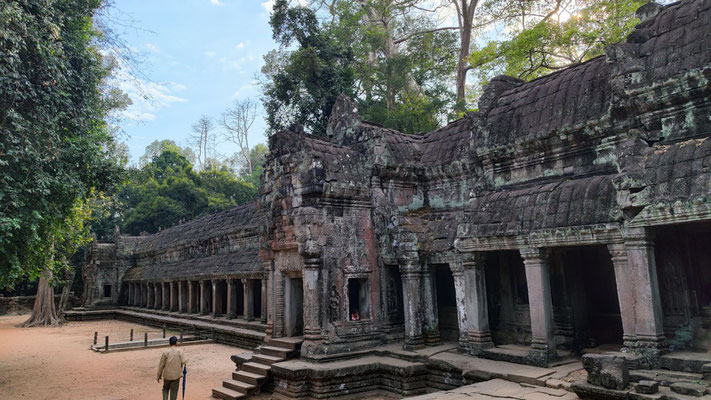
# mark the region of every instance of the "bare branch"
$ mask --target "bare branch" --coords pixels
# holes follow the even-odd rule
[[[248,168],[250,175],[253,171],[250,155],[250,149],[248,141],[249,131],[256,118],[257,112],[257,103],[249,98],[245,100],[236,100],[232,107],[225,110],[221,116],[220,122],[221,126],[225,129],[224,134],[225,139],[234,143],[238,146],[244,163]]]
[[[459,30],[459,27],[443,27],[441,28],[437,28],[414,32],[405,36],[401,38],[395,39],[393,41],[394,44],[398,44],[406,41],[416,36],[424,34],[438,32],[438,31],[453,30]]]

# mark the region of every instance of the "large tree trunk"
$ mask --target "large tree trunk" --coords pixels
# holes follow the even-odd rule
[[[453,0],[459,14],[458,18],[460,34],[460,50],[458,60],[456,83],[456,97],[457,107],[464,109],[465,105],[465,95],[467,74],[469,69],[469,58],[472,34],[474,13],[478,3],[478,0]],[[461,1],[461,4],[456,2]]]
[[[52,277],[52,273],[51,270],[46,270],[40,278],[35,302],[32,313],[29,319],[23,323],[22,327],[28,327],[44,325],[57,325],[61,322],[57,315],[55,308],[53,291],[49,284]]]
[[[65,276],[66,282],[63,288],[57,312],[59,319],[63,321],[64,319],[64,312],[66,309],[69,299],[69,297],[75,276],[76,272],[74,268],[68,268],[65,272]]]

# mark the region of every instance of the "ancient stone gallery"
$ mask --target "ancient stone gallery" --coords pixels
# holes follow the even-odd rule
[[[195,314],[210,314],[212,323],[237,328],[219,334],[227,342],[252,347],[283,337],[299,351],[298,360],[272,364],[270,390],[282,397],[332,397],[342,391],[382,390],[405,396],[463,384],[462,379],[430,385],[427,370],[363,363],[360,369],[329,376],[327,362],[368,357],[384,345],[396,343],[407,351],[450,342],[471,356],[541,366],[588,352],[612,351],[626,358],[631,369],[678,369],[695,373],[711,372],[710,358],[681,361],[673,355],[692,350],[709,351],[711,338],[711,0],[686,0],[664,7],[651,2],[637,12],[642,21],[625,42],[608,46],[605,55],[529,82],[502,76],[487,84],[477,110],[435,131],[410,136],[363,121],[345,96],[335,105],[326,138],[287,130],[271,137],[258,201],[143,237],[117,236],[115,243],[96,243],[85,267],[86,306],[121,305],[133,315],[169,315],[177,321],[201,321]]]

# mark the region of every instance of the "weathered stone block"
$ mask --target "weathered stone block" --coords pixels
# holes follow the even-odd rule
[[[696,384],[683,382],[678,382],[671,385],[670,387],[672,391],[679,394],[692,396],[696,397],[700,397],[707,393],[708,389],[704,386]]]
[[[252,360],[253,353],[251,352],[246,352],[244,353],[236,354],[231,356],[231,360],[235,363],[236,367],[238,370],[241,368],[242,364],[249,362]]]
[[[610,389],[623,390],[628,386],[630,380],[628,368],[624,358],[618,356],[599,354],[585,354],[582,359],[583,366],[588,373],[588,383]]]
[[[626,400],[628,397],[628,391],[622,391],[601,387],[580,381],[572,384],[571,387],[576,394],[582,399],[599,400]]]
[[[704,379],[709,380],[711,380],[711,363],[707,363],[709,364],[704,364],[702,368],[702,371]]]
[[[635,391],[639,393],[646,394],[653,394],[658,392],[659,388],[659,382],[647,380],[643,380],[635,385]]]

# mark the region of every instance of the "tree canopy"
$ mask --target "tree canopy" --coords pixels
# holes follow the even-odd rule
[[[117,104],[110,91],[104,91],[111,65],[102,58],[97,45],[102,33],[95,28],[93,16],[101,6],[100,0],[70,1],[19,0],[0,3],[0,139],[0,261],[0,286],[11,286],[19,280],[37,278],[44,269],[53,267],[50,262],[61,248],[56,241],[69,229],[65,221],[74,217],[82,202],[95,192],[108,191],[120,180],[121,160],[113,150],[116,146],[105,117]]]
[[[152,153],[155,148],[154,144],[149,145],[143,158],[151,160],[140,168],[131,168],[128,173],[130,177],[113,198],[98,198],[93,204],[96,217],[92,228],[99,238],[107,238],[112,236],[115,224],[120,227],[122,233],[137,235],[143,232],[154,233],[161,230],[198,217],[226,209],[253,200],[257,192],[256,185],[249,180],[236,177],[227,165],[216,163],[196,172],[186,156],[186,149],[165,141],[165,145],[159,154]]]
[[[355,98],[359,112],[366,120],[408,133],[435,129],[473,106],[482,86],[496,75],[505,74],[529,80],[602,54],[604,46],[622,40],[638,22],[634,13],[646,0],[531,0],[445,0],[435,1],[413,0],[312,0],[305,7],[298,1],[276,0],[270,22],[275,40],[281,47],[266,54],[262,75],[263,100],[270,134],[298,123],[314,134],[323,134],[335,98],[342,93]],[[467,84],[467,74],[474,78]]]

